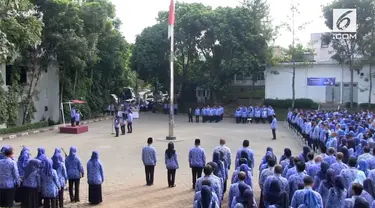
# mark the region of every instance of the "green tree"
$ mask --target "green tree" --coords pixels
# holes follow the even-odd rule
[[[323,41],[327,44],[331,44],[334,50],[332,58],[336,60],[343,66],[347,66],[350,71],[350,107],[353,107],[353,93],[354,72],[359,72],[362,68],[364,62],[360,58],[362,55],[363,49],[362,51],[361,47],[364,43],[365,37],[369,34],[371,27],[369,27],[369,23],[368,19],[371,19],[372,11],[371,0],[336,0],[331,3],[323,7],[323,15],[325,19],[325,23],[328,28],[333,30],[333,9],[346,8],[356,8],[358,12],[357,13],[357,38],[348,40],[346,39],[333,39],[332,34],[328,33],[323,37]]]
[[[151,83],[154,89],[166,90],[169,83],[169,64],[168,53],[169,46],[167,36],[167,24],[161,23],[152,26],[144,29],[141,34],[137,36],[136,41],[131,59],[132,67],[137,73],[140,79],[145,80],[149,83]]]
[[[299,4],[292,0],[291,0],[290,7],[290,13],[288,16],[288,22],[284,23],[281,27],[284,27],[292,36],[291,43],[288,50],[286,59],[287,58],[292,64],[292,106],[290,107],[294,108],[295,102],[295,90],[296,68],[296,62],[303,60],[304,54],[306,50],[302,45],[298,44],[298,40],[299,41],[297,37],[299,32],[303,31],[306,26],[310,22],[305,22],[301,24],[297,25],[296,26],[296,21],[298,17],[300,14],[299,8]]]
[[[41,14],[35,10],[35,6],[28,0],[0,0],[0,64],[9,62],[16,58],[18,54],[24,50],[26,50],[30,47],[34,47],[40,43],[40,39],[43,26],[43,22],[41,20]],[[14,110],[17,105],[15,105],[15,87],[10,87],[9,92],[5,92],[4,88],[0,87],[0,123],[7,123],[9,127],[15,125],[15,116],[18,116]],[[0,72],[0,86],[4,86],[3,76]]]

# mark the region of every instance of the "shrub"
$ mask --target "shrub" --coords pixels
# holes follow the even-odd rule
[[[40,122],[29,124],[18,126],[8,128],[0,129],[0,135],[4,134],[8,134],[21,132],[33,129],[44,128],[44,127],[48,127],[48,121],[42,121]]]
[[[292,105],[292,99],[265,99],[264,101],[264,105],[269,105],[273,107],[274,108],[281,108],[286,109],[291,107]],[[295,102],[295,108],[312,109],[317,109],[319,105],[319,104],[310,99],[296,99]]]
[[[368,103],[360,103],[359,106],[360,108],[364,109],[368,109]],[[371,104],[370,107],[370,109],[375,109],[375,104]]]
[[[345,103],[345,108],[350,108],[350,102],[346,102],[348,103]],[[353,108],[357,108],[358,107],[358,103],[354,102],[353,103]]]

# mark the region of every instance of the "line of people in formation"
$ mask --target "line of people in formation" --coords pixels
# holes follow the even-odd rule
[[[170,105],[169,103],[165,103],[164,102],[163,107],[164,114],[168,114],[170,110]],[[174,112],[174,114],[178,114],[178,104],[176,103],[175,102],[173,106]]]
[[[127,126],[127,133],[132,133],[133,127],[133,115],[131,110],[125,110],[125,111],[120,114],[121,113],[117,113],[114,120],[115,136],[115,137],[119,137],[120,132],[121,130],[121,135],[125,135],[126,129]]]
[[[244,123],[244,124],[249,122],[251,123],[255,122],[256,123],[265,123],[267,122],[271,123],[273,118],[271,117],[275,115],[275,112],[272,106],[268,106],[268,107],[264,105],[263,107],[259,106],[254,106],[256,107],[250,106],[249,107],[243,106],[238,106],[234,114],[235,115],[236,123]]]
[[[0,207],[13,207],[14,202],[21,203],[21,208],[37,208],[42,206],[45,208],[55,208],[64,206],[64,190],[68,181],[69,196],[72,203],[80,201],[79,193],[80,191],[80,182],[85,173],[84,169],[75,147],[71,147],[68,155],[65,154],[65,160],[62,154],[62,149],[56,148],[54,154],[50,159],[47,155],[44,148],[38,148],[36,157],[32,158],[31,150],[27,147],[23,147],[17,160],[14,158],[14,150],[11,146],[6,146],[1,148],[0,163]],[[102,184],[104,181],[103,166],[101,162],[97,151],[93,151],[91,158],[87,163],[88,200],[92,204],[98,204],[102,202]]]
[[[261,188],[260,203],[255,202],[253,190],[254,185],[252,181],[255,164],[254,152],[249,148],[249,140],[243,140],[243,147],[236,151],[235,164],[231,165],[231,151],[225,144],[225,140],[220,140],[220,145],[215,148],[213,152],[212,161],[207,163],[205,150],[200,145],[200,140],[196,138],[194,147],[190,149],[188,157],[192,175],[192,187],[195,191],[194,207],[205,208],[217,208],[222,206],[222,200],[227,190],[227,181],[232,180],[229,188],[228,207],[233,208],[249,207],[280,208],[369,208],[375,208],[375,150],[366,145],[353,149],[348,147],[348,141],[340,143],[338,151],[326,144],[319,146],[319,154],[314,152],[309,146],[304,146],[302,152],[293,157],[290,148],[284,148],[284,153],[278,161],[272,148],[268,147],[265,154],[259,164],[259,187]],[[152,138],[148,138],[148,145],[142,149],[142,160],[145,166],[146,178],[147,185],[153,185],[154,168],[156,164],[156,151],[152,144]],[[175,170],[179,168],[177,154],[171,141],[165,153],[165,162],[167,170],[169,187],[175,187]],[[228,173],[234,165],[232,177]]]
[[[194,111],[192,108],[189,108],[188,110],[188,114],[189,122],[194,122],[193,117],[194,115],[195,117],[195,122],[198,123],[200,122],[200,118],[201,117],[202,117],[202,121],[201,122],[206,123],[207,122],[211,123],[213,122],[217,123],[223,120],[224,111],[224,107],[220,106],[214,106],[210,107],[209,105],[206,107],[199,108],[201,107],[196,107]]]

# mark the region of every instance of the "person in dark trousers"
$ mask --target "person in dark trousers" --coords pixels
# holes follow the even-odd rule
[[[68,156],[65,161],[66,168],[68,179],[69,189],[69,193],[71,202],[80,202],[79,193],[80,179],[84,177],[84,170],[80,159],[77,155],[77,149],[74,147],[70,147],[70,152]],[[74,188],[74,193],[73,191]]]
[[[115,135],[115,137],[119,137],[120,126],[120,122],[118,117],[116,117],[114,121]]]
[[[80,122],[80,119],[81,115],[79,111],[80,110],[76,110],[75,117],[75,125],[78,126],[79,126]]]
[[[127,117],[127,125],[128,133],[132,133],[132,127],[133,119],[133,115],[131,111],[129,109]]]
[[[277,124],[277,120],[275,115],[273,115],[273,118],[271,124],[271,128],[273,137],[272,140],[276,140],[276,134]]]
[[[193,119],[193,112],[192,108],[189,108],[188,111],[188,115],[189,121],[187,122],[191,123],[189,122],[193,123],[194,122]]]
[[[75,117],[76,119],[76,112],[75,108],[71,108],[70,114],[71,118],[71,126],[75,126],[75,121],[76,123]]]
[[[157,160],[156,156],[156,152],[155,148],[151,146],[153,142],[153,138],[151,137],[149,137],[147,141],[147,146],[143,147],[142,152],[142,161],[145,167],[146,181],[146,185],[150,186],[153,185],[154,179],[154,170]]]
[[[178,163],[178,159],[176,151],[174,148],[174,144],[173,142],[169,142],[168,145],[168,147],[165,152],[165,162],[167,170],[168,186],[171,187],[175,187],[175,177],[176,171],[179,167]]]
[[[198,107],[195,109],[195,113],[196,123],[199,123],[199,119],[201,111]]]
[[[121,135],[125,135],[126,129],[125,130],[126,125],[127,115],[126,113],[122,113],[121,119],[120,120],[119,118],[120,122]]]
[[[189,165],[192,170],[192,177],[193,189],[195,189],[196,180],[201,177],[203,169],[206,163],[206,155],[204,149],[200,147],[200,139],[196,139],[195,142],[195,146],[189,150]]]

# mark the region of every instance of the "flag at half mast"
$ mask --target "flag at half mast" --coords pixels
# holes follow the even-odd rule
[[[174,0],[171,0],[170,5],[169,13],[168,30],[168,38],[171,38],[173,32],[173,28],[175,23],[175,4]]]

